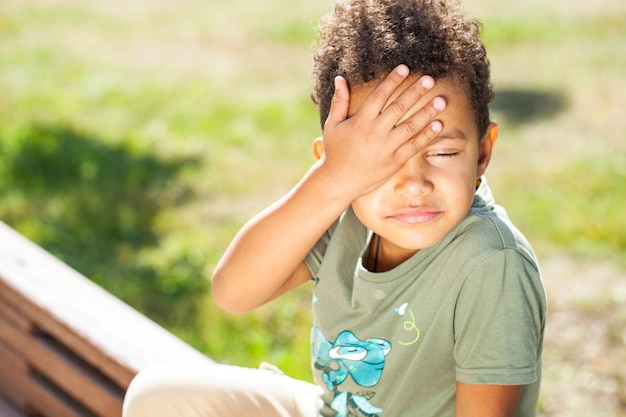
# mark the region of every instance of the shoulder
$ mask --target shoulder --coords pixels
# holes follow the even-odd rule
[[[509,218],[504,208],[496,204],[486,183],[483,183],[477,194],[471,209],[467,216],[459,226],[454,238],[458,250],[462,250],[466,256],[481,259],[486,259],[495,255],[510,257],[520,257],[533,266],[538,270],[537,260],[531,245],[523,234],[513,223]]]
[[[492,201],[485,204],[475,204],[466,218],[460,226],[452,242],[456,248],[458,254],[466,259],[465,267],[459,283],[459,301],[464,299],[472,306],[476,296],[484,299],[505,300],[511,304],[518,304],[523,310],[529,305],[535,305],[539,317],[545,309],[545,297],[540,270],[537,259],[529,242],[510,220],[503,208],[497,205]]]
[[[358,258],[363,246],[367,240],[368,230],[360,222],[350,207],[348,208],[323,235],[309,253],[305,261],[313,275],[316,275],[321,267],[322,263],[345,261]]]

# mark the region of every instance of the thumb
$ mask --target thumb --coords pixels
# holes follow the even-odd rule
[[[337,76],[334,81],[335,91],[331,103],[328,117],[325,123],[326,125],[335,126],[347,119],[348,115],[350,99],[350,93],[347,82],[343,77]]]

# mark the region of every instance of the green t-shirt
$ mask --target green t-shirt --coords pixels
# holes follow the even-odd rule
[[[351,209],[347,210],[311,251],[306,261],[316,280],[313,298],[314,324],[312,331],[313,370],[316,381],[324,390],[322,416],[345,416],[378,415],[393,417],[416,417],[453,416],[456,382],[484,384],[525,384],[517,416],[535,416],[539,391],[542,346],[546,306],[545,295],[535,257],[528,243],[509,221],[501,208],[495,205],[487,185],[483,180],[468,216],[438,244],[419,251],[410,259],[388,272],[372,273],[363,266],[362,257],[366,255],[372,233],[361,224]]]

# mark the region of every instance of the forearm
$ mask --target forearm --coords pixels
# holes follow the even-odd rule
[[[523,386],[519,385],[500,385],[474,384],[460,383],[457,384],[455,411],[455,417],[514,417],[516,414]]]
[[[333,184],[331,176],[324,171],[322,162],[318,161],[298,184],[285,196],[249,221],[241,230],[230,245],[216,267],[213,277],[213,293],[215,301],[223,308],[232,312],[245,312],[257,307],[273,299],[276,293],[287,284],[290,279],[302,279],[301,270],[298,278],[294,275],[314,245],[351,202],[351,197]],[[292,283],[289,287],[298,286]]]

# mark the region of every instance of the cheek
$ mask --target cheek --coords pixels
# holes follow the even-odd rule
[[[363,224],[368,215],[369,210],[367,210],[368,204],[368,200],[365,195],[358,198],[352,202],[351,206],[355,214]]]
[[[448,200],[453,204],[461,208],[469,207],[473,201],[476,188],[476,167],[468,163],[464,166],[459,167],[453,171],[449,171],[440,184],[440,191],[446,195]]]
[[[379,212],[380,199],[377,194],[375,189],[375,191],[369,193],[358,198],[352,202],[351,206],[355,214],[360,221],[366,226],[371,228],[372,223],[376,217],[375,213]]]
[[[456,198],[455,204],[458,209],[460,213],[464,215],[470,208],[474,200],[476,189],[476,179],[472,176],[466,176],[463,181],[458,183],[455,196]]]
[[[474,152],[470,152],[462,162],[458,163],[452,170],[451,168],[450,174],[454,176],[457,183],[462,184],[473,184],[475,190],[475,182],[477,178],[478,168],[478,155]]]

